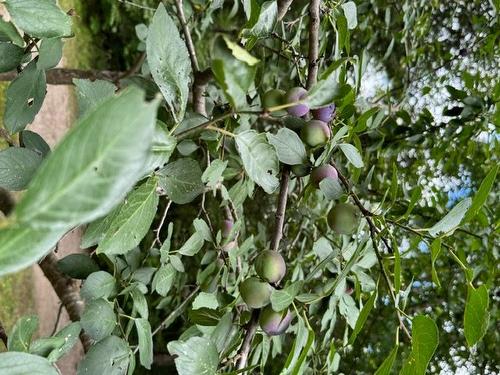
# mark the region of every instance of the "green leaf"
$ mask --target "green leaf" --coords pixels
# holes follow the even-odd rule
[[[0,373],[3,375],[21,375],[25,374],[40,375],[57,375],[60,373],[51,364],[48,360],[42,357],[26,353],[18,352],[7,352],[3,353],[0,353]]]
[[[485,203],[495,181],[499,166],[497,165],[491,169],[488,174],[483,180],[476,194],[475,195],[462,223],[468,222],[473,219],[477,214]]]
[[[183,273],[185,272],[185,269],[183,264],[179,256],[175,255],[170,255],[168,258],[170,262],[175,269],[177,271]]]
[[[310,327],[306,320],[300,316],[298,318],[298,330],[291,350],[288,356],[284,367],[281,373],[297,375],[305,373],[304,372],[303,364],[314,342],[315,336],[314,331]]]
[[[341,5],[345,15],[347,22],[348,29],[355,29],[358,23],[357,20],[357,10],[356,5],[353,1],[349,1]]]
[[[275,289],[272,291],[271,298],[272,309],[278,312],[282,311],[289,307],[302,288],[302,281],[298,281],[291,284],[280,290]]]
[[[132,187],[140,175],[149,151],[154,129],[157,102],[147,104],[143,99],[143,92],[136,88],[129,88],[116,97],[108,99],[70,131],[39,169],[25,195],[16,208],[16,216],[19,221],[37,227],[67,229],[93,220],[107,213],[122,200],[125,195]]]
[[[438,329],[434,321],[429,317],[422,315],[418,315],[412,319],[412,350],[399,375],[424,375],[426,371],[429,362],[432,357],[434,352],[438,345]]]
[[[54,247],[58,241],[65,233],[67,229],[36,229],[26,226],[12,226],[0,229],[0,276],[10,273],[18,271],[36,262]]]
[[[122,375],[126,373],[129,363],[129,356],[130,350],[127,343],[119,337],[113,336],[109,336],[95,345],[93,345],[78,366],[77,375],[103,374],[110,375]]]
[[[475,345],[479,341],[480,341],[487,331],[490,318],[490,313],[488,312],[489,302],[489,292],[485,285],[483,285],[476,289],[469,286],[468,291],[467,303],[466,303],[464,315],[464,333],[468,346],[471,347]]]
[[[375,373],[375,375],[390,375],[392,367],[396,358],[398,351],[398,345],[396,345],[391,351],[390,353],[384,360],[380,366]]]
[[[153,279],[152,286],[157,293],[162,296],[166,296],[171,288],[173,283],[176,272],[174,268],[171,264],[167,264],[160,267],[156,273]]]
[[[338,100],[345,96],[350,90],[350,86],[346,85],[340,85],[338,82],[337,71],[345,60],[341,59],[331,64],[328,68],[322,75],[320,80],[311,88],[305,101],[312,109],[318,108],[332,103],[336,100]]]
[[[0,152],[0,187],[13,191],[24,190],[27,186],[40,165],[43,158],[36,152],[26,148],[14,147],[10,147]]]
[[[428,229],[430,236],[437,236],[441,234],[445,236],[452,234],[455,229],[461,224],[462,220],[467,212],[472,203],[472,198],[466,198],[453,207],[451,211],[432,227]]]
[[[160,178],[159,183],[161,187],[165,190],[168,196],[174,203],[181,204],[185,204],[194,200],[197,196],[203,192],[204,185],[201,180],[202,172],[197,161],[187,158],[182,158],[170,163],[158,172]]]
[[[156,178],[151,178],[131,192],[117,214],[113,219],[104,237],[97,248],[97,253],[112,254],[125,254],[137,246],[147,233],[154,219],[158,204],[159,198],[156,192]]]
[[[43,70],[51,69],[57,66],[62,57],[63,49],[63,43],[61,38],[50,38],[46,39],[43,39],[40,45],[39,50],[39,57],[37,63],[37,68]]]
[[[24,54],[24,49],[18,46],[11,43],[0,42],[0,57],[1,55],[0,64],[0,73],[7,72],[13,70],[21,64]]]
[[[180,122],[184,116],[188,99],[191,69],[190,60],[186,46],[180,35],[175,23],[168,14],[163,4],[159,4],[150,26],[146,44],[147,46],[147,60],[154,80],[160,89],[168,105]]]
[[[224,36],[223,37],[223,38],[227,46],[231,51],[233,56],[240,61],[244,62],[250,66],[256,65],[260,60],[256,58],[252,55],[245,49],[241,47],[237,44],[232,42],[228,37]]]
[[[373,292],[370,297],[369,299],[363,307],[356,322],[356,324],[352,333],[349,339],[349,345],[352,345],[355,341],[358,335],[361,331],[374,305],[374,304],[377,294],[376,292]]]
[[[217,160],[213,160],[209,166],[203,173],[201,180],[209,186],[214,186],[222,180],[222,175],[227,167],[228,161],[223,161],[219,159],[215,159]]]
[[[64,338],[58,337],[44,337],[36,340],[30,345],[30,353],[44,357],[46,357],[52,352],[57,350],[63,346],[65,341]]]
[[[6,0],[5,4],[9,13],[17,27],[33,37],[43,38],[62,37],[68,37],[72,35],[71,27],[72,23],[71,17],[62,11],[54,0]]]
[[[175,150],[177,143],[176,138],[170,135],[168,130],[164,124],[158,121],[155,130],[152,146],[150,150],[149,156],[145,164],[144,170],[146,174],[152,172],[158,168],[162,167],[169,161],[170,157]]]
[[[269,34],[273,29],[277,19],[278,11],[277,1],[266,1],[261,5],[260,11],[256,20],[249,25],[250,28],[243,30],[243,35],[248,36],[263,37]]]
[[[22,37],[19,33],[14,25],[10,22],[5,21],[1,16],[0,19],[0,42],[11,42],[16,45],[20,47],[24,47],[25,45],[24,41]]]
[[[87,227],[83,236],[82,241],[80,247],[83,249],[89,248],[98,244],[104,237],[108,231],[111,224],[114,218],[118,213],[124,203],[122,203],[105,216],[98,219],[90,223]]]
[[[22,317],[17,321],[8,337],[8,343],[7,347],[9,351],[22,352],[28,352],[33,335],[37,331],[39,323],[39,318],[35,315],[28,316]]]
[[[178,251],[181,254],[187,256],[193,256],[197,254],[201,249],[203,247],[204,241],[204,240],[201,234],[197,232],[194,232],[190,237],[183,245]]]
[[[358,168],[362,168],[364,165],[361,155],[356,147],[350,144],[340,144],[338,145],[348,160],[352,163],[354,167]]]
[[[116,281],[112,275],[104,271],[98,271],[90,275],[84,283],[81,289],[80,294],[82,298],[86,301],[102,298],[107,298],[116,293]]]
[[[46,93],[46,82],[45,71],[36,69],[36,62],[32,61],[24,69],[10,84],[5,94],[7,99],[5,104],[4,123],[7,130],[12,134],[23,130],[25,126],[32,122],[42,106]]]
[[[279,187],[279,181],[277,177],[279,169],[279,164],[277,155],[275,149],[267,143],[265,134],[259,133],[253,130],[248,130],[240,133],[236,137],[236,143],[246,172],[253,181],[263,188],[266,193],[271,194]]]
[[[192,337],[185,341],[172,341],[167,344],[167,347],[171,355],[176,355],[175,364],[179,375],[191,375],[195,374],[200,375],[216,375],[219,361],[217,349],[215,345],[207,338],[203,337]]]
[[[344,192],[343,188],[342,187],[339,182],[339,180],[330,178],[324,178],[319,184],[320,189],[321,191],[327,199],[331,200],[335,200],[340,198]]]
[[[295,165],[304,163],[307,159],[307,155],[305,147],[298,135],[293,131],[287,128],[281,128],[276,135],[270,133],[266,133],[269,143],[273,145],[276,151],[278,157],[281,162],[290,165]]]
[[[87,304],[81,317],[80,324],[84,331],[95,341],[99,341],[111,335],[117,324],[116,316],[110,303],[103,299],[96,299]]]
[[[441,287],[440,281],[438,275],[438,274],[435,268],[435,263],[441,251],[441,239],[439,238],[435,238],[431,244],[431,267],[432,279],[435,284],[439,287]]]
[[[223,353],[224,351],[230,343],[233,337],[231,333],[233,330],[233,324],[232,315],[230,311],[221,317],[215,328],[212,332],[210,336],[211,341],[215,344],[219,353]]]
[[[147,291],[145,290],[140,290],[143,289],[138,286],[142,284],[137,284],[131,289],[130,294],[132,297],[134,305],[134,307],[142,318],[147,319],[148,319],[149,315],[148,303],[143,292]]]
[[[226,98],[234,109],[239,109],[247,106],[246,94],[252,85],[254,81],[256,70],[256,66],[251,66],[245,62],[234,57],[232,53],[224,43],[217,43],[214,55],[215,57],[212,61],[212,69],[215,79],[223,91]]]
[[[89,255],[81,253],[76,253],[68,255],[61,259],[57,263],[57,268],[63,273],[68,276],[72,278],[79,279],[85,279],[91,274],[100,270],[97,264]]]
[[[146,369],[150,369],[153,362],[153,342],[152,338],[151,325],[147,319],[135,319],[135,325],[137,330],[140,359],[140,364],[146,368]]]
[[[50,147],[40,135],[34,132],[27,130],[25,130],[20,133],[20,139],[21,143],[24,147],[33,151],[43,157],[47,156],[50,152]]]
[[[190,321],[195,324],[205,326],[216,326],[221,318],[223,314],[218,310],[205,307],[200,308],[189,311],[188,316]]]
[[[55,362],[70,351],[73,347],[79,340],[79,335],[81,330],[81,326],[79,322],[73,322],[59,331],[54,337],[58,338],[62,338],[64,340],[64,344],[56,350],[52,351],[47,358],[51,363]]]
[[[89,113],[101,103],[115,94],[116,86],[110,82],[102,80],[91,81],[87,79],[73,79],[73,83],[75,86],[79,110],[79,118]]]

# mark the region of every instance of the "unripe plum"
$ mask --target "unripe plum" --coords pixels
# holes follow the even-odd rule
[[[276,283],[280,282],[285,275],[286,271],[286,266],[285,262],[283,258],[277,251],[265,250],[260,253],[255,260],[255,270],[259,277],[266,281],[270,283]]]
[[[298,177],[303,177],[308,175],[309,174],[311,169],[309,165],[305,164],[299,164],[297,165],[293,165],[291,168],[292,172]]]
[[[261,99],[262,104],[263,108],[269,108],[279,106],[284,104],[285,91],[278,89],[273,89],[264,93]]]
[[[331,131],[328,125],[324,122],[317,120],[312,120],[307,122],[304,126],[301,131],[301,137],[302,141],[312,147],[320,146],[321,145],[325,145],[331,136]]]
[[[281,335],[283,333],[287,330],[291,322],[292,318],[292,313],[288,310],[280,312],[276,312],[270,307],[272,306],[267,306],[260,312],[259,321],[260,326],[264,332],[271,336]]]
[[[298,102],[306,98],[307,94],[307,90],[301,87],[294,87],[287,92],[285,96],[285,103],[293,103]],[[302,103],[291,106],[287,108],[287,112],[292,116],[301,117],[305,115],[309,112],[309,105]]]
[[[340,203],[333,207],[330,211],[328,215],[328,221],[331,228],[336,232],[340,234],[351,234],[357,227],[359,223],[360,216],[359,215],[359,210],[354,205],[347,203]]]
[[[338,173],[336,169],[332,166],[328,164],[325,164],[320,166],[313,169],[311,173],[311,180],[314,185],[318,187],[321,181],[325,179],[325,178],[338,179]]]
[[[269,305],[272,288],[268,283],[262,281],[256,277],[251,277],[240,283],[239,288],[240,293],[242,298],[249,308],[260,308],[266,306],[268,303]]]
[[[312,114],[313,118],[322,121],[326,123],[329,123],[335,116],[335,108],[336,108],[334,104],[330,104],[330,105],[312,110]]]

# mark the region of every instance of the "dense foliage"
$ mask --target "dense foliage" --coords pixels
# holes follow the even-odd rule
[[[71,17],[52,0],[3,0],[10,18],[0,19],[0,73],[18,72],[9,86],[2,134],[7,146],[0,153],[0,188],[23,192],[15,208],[0,220],[0,276],[18,271],[44,258],[70,229],[86,225],[81,247],[86,251],[60,259],[57,264],[61,276],[82,280],[80,295],[86,306],[77,320],[53,336],[35,339],[37,317],[23,317],[9,334],[6,353],[0,354],[0,373],[13,374],[17,371],[57,374],[54,365],[80,338],[87,352],[78,367],[78,374],[115,374],[175,371],[182,375],[227,373],[304,374],[417,374],[461,371],[497,374],[496,343],[498,236],[498,130],[500,110],[498,1],[317,1],[197,0],[92,2],[84,16],[96,33],[102,27],[112,67],[124,70],[111,80],[73,78],[79,111],[77,123],[53,151],[39,135],[27,129],[42,106],[48,81],[61,58],[64,39],[72,37]]]

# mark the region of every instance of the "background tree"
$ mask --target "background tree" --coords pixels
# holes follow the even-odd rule
[[[4,1],[12,21],[0,21],[1,79],[10,81],[2,134],[8,147],[0,153],[0,186],[8,190],[26,190],[11,214],[6,208],[0,232],[0,275],[15,272],[43,258],[41,264],[74,322],[53,336],[31,340],[36,327],[32,319],[21,319],[5,339],[9,352],[0,354],[0,370],[12,374],[19,365],[49,374],[56,372],[52,364],[69,350],[79,335],[87,353],[77,368],[79,373],[164,371],[174,363],[179,374],[252,373],[399,373],[452,372],[461,367],[472,373],[495,373],[496,272],[498,232],[497,193],[499,100],[498,65],[498,2],[340,1],[175,1],[99,2],[100,10],[80,15],[106,37],[101,43],[110,47],[108,71],[89,71],[57,69],[63,41],[71,36],[71,17],[50,0]],[[41,137],[25,129],[41,108],[47,83],[75,84],[80,120],[52,153]],[[81,245],[88,252],[59,260],[50,252],[68,229],[88,224]]]

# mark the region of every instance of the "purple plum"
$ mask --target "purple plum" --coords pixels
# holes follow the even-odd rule
[[[285,103],[295,103],[301,101],[307,97],[307,90],[301,87],[294,87],[287,92],[285,96]],[[309,105],[302,103],[291,106],[287,108],[287,112],[292,116],[301,117],[305,115],[309,112]]]
[[[326,123],[328,123],[334,119],[336,113],[335,108],[336,110],[335,104],[330,104],[330,105],[312,110],[312,114],[313,118],[322,121]]]

